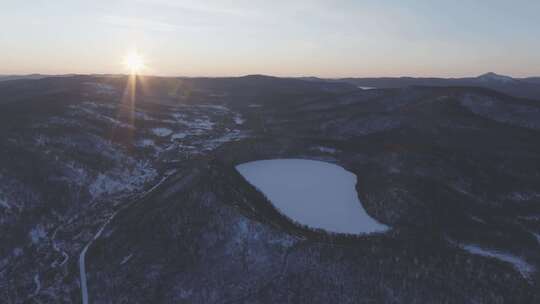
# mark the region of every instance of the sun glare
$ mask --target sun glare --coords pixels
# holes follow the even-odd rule
[[[131,74],[138,74],[145,68],[145,64],[144,59],[140,54],[134,51],[135,52],[131,52],[125,57],[124,62],[124,64]]]

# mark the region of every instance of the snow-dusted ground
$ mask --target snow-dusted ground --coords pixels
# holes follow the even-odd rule
[[[124,265],[126,263],[132,258],[133,254],[132,253],[128,255],[129,256],[124,257],[120,263],[120,265]]]
[[[153,130],[152,128],[152,133],[157,136],[162,137],[166,137],[172,134],[173,132],[173,131],[167,128],[154,128]]]
[[[40,293],[41,289],[41,284],[40,277],[39,273],[38,273],[34,275],[33,279],[34,285],[35,283],[35,288],[33,292],[29,295],[29,299],[31,299],[35,297]],[[36,302],[39,303],[41,302]]]
[[[390,228],[380,223],[368,215],[359,200],[355,187],[357,180],[355,175],[341,167],[333,164],[317,161],[297,159],[277,159],[251,162],[239,165],[236,168],[249,182],[263,192],[276,207],[287,216],[301,224],[314,228],[320,228],[332,232],[342,233],[361,234],[386,231]]]
[[[241,115],[237,113],[233,118],[233,119],[237,125],[241,125],[244,124],[245,120]]]
[[[83,84],[89,87],[89,88],[94,90],[96,93],[106,95],[112,95],[117,93],[116,89],[112,86],[108,84],[95,82],[86,82]]]
[[[473,254],[479,255],[487,257],[495,258],[504,262],[510,263],[524,278],[530,278],[531,273],[535,272],[535,267],[527,262],[523,259],[519,257],[506,252],[497,251],[497,250],[483,248],[479,246],[472,244],[467,244],[467,245],[460,246],[465,250]]]
[[[536,239],[539,244],[540,244],[540,234],[538,233],[536,233],[532,232],[533,235]]]
[[[0,197],[0,207],[7,208],[5,209],[10,209],[10,205],[8,204],[6,200],[5,200]]]
[[[45,239],[47,234],[45,230],[41,225],[38,225],[31,229],[31,230],[29,234],[30,239],[33,244],[37,244],[43,239]]]
[[[51,242],[54,250],[62,255],[62,261],[60,262],[59,263],[56,259],[51,265],[51,267],[61,267],[65,265],[68,261],[69,260],[69,256],[65,251],[61,249],[56,241],[56,236],[58,232],[58,230],[63,226],[58,226],[54,231],[51,238]]]
[[[333,148],[321,146],[317,146],[312,148],[311,149],[311,150],[318,151],[324,153],[331,154],[335,154],[339,152],[338,150]]]
[[[70,106],[71,112],[67,113],[74,119],[74,123],[77,123],[77,119],[80,119],[84,117],[90,117],[98,120],[106,124],[115,126],[120,127],[132,129],[133,125],[121,121],[110,113],[104,113],[102,108],[110,108],[111,105],[102,104],[98,104],[91,102],[84,102],[77,105]],[[54,117],[51,119],[56,119],[57,124],[65,124],[70,121],[66,118],[60,117]]]
[[[133,191],[139,188],[149,181],[156,177],[157,172],[148,162],[140,161],[137,162],[133,161],[134,163],[124,164],[124,168],[120,169],[110,170],[103,173],[99,173],[89,186],[89,192],[94,199],[96,199],[106,195],[113,195]],[[131,167],[127,165],[132,165]]]
[[[137,147],[152,147],[156,144],[155,143],[153,140],[149,139],[143,139],[139,141],[136,144]]]
[[[472,112],[476,114],[499,122],[537,130],[540,130],[540,108],[536,106],[513,104],[508,103],[501,99],[493,98],[489,98],[472,94],[466,94],[460,101],[460,103]]]
[[[183,139],[187,137],[187,134],[183,133],[176,133],[172,135],[172,140],[176,140]]]

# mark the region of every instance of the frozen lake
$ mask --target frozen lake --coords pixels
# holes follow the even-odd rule
[[[319,161],[296,159],[277,159],[251,162],[239,165],[236,168],[244,178],[257,188],[285,215],[301,224],[314,228],[318,228],[333,232],[341,233],[362,234],[387,231],[388,227],[369,216],[364,209],[358,197],[355,187],[357,180],[356,175],[337,165]]]

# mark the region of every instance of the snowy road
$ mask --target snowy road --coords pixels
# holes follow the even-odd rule
[[[108,219],[101,227],[91,240],[87,244],[83,249],[79,257],[80,279],[81,288],[82,304],[88,304],[87,278],[86,274],[85,263],[85,257],[87,251],[94,241],[98,239],[101,235],[103,231],[110,222],[116,216],[117,212],[114,212]]]
[[[93,237],[86,245],[81,252],[79,258],[80,281],[82,304],[88,304],[89,300],[87,284],[87,278],[85,260],[86,253],[95,240],[96,240],[100,237],[102,233],[109,223],[113,220],[117,213],[126,208],[123,208],[110,215],[106,222],[103,224]],[[150,189],[141,195],[136,201],[143,199],[146,197],[162,184],[165,180],[176,172],[174,169],[166,174],[159,182]],[[130,204],[125,207],[129,207]]]

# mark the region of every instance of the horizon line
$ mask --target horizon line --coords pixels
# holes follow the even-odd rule
[[[490,74],[494,74],[515,79],[521,79],[536,78],[540,77],[540,73],[536,74],[536,76],[515,76],[493,72],[487,72],[475,75],[447,76],[413,76],[409,75],[393,76],[383,76],[379,75],[373,76],[343,76],[327,77],[310,75],[296,76],[290,76],[266,74],[254,73],[250,74],[228,75],[215,75],[211,76],[207,75],[190,76],[184,75],[169,75],[151,74],[139,73],[138,76],[147,77],[174,78],[239,78],[253,76],[260,76],[278,78],[293,78],[291,79],[307,78],[333,80],[343,79],[382,78],[417,78],[424,79],[457,79],[476,78]],[[64,73],[58,74],[36,73],[23,73],[19,74],[15,73],[10,73],[6,74],[0,73],[0,77],[31,77],[42,76],[43,78],[52,77],[86,76],[110,76],[108,77],[115,76],[130,76],[130,74],[124,73]]]

